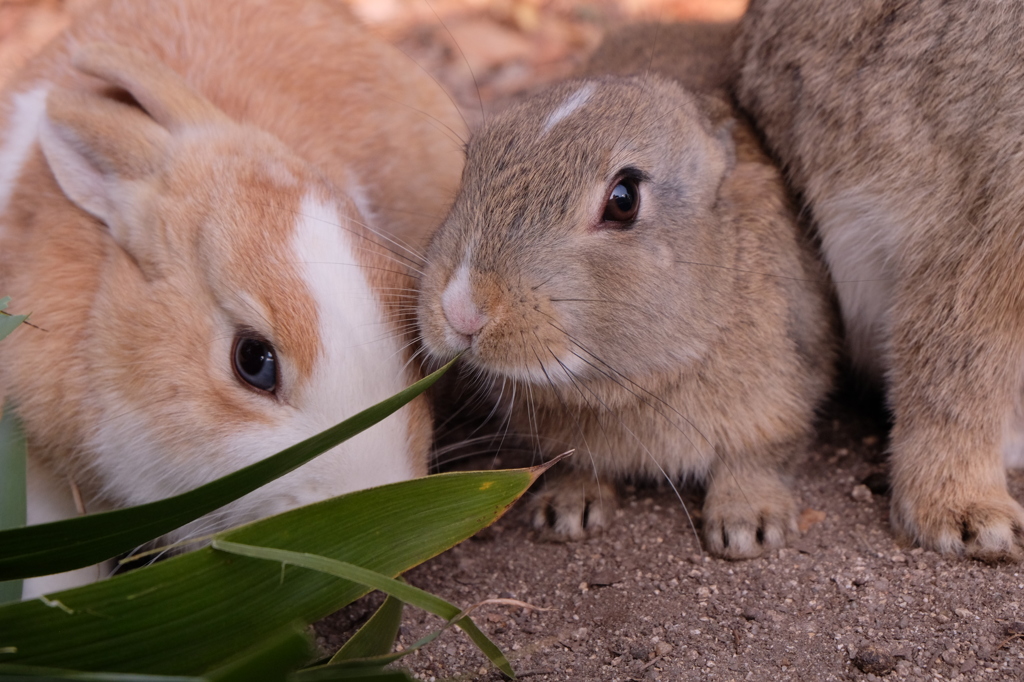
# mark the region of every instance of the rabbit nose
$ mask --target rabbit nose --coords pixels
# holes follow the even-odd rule
[[[472,289],[469,280],[469,272],[467,266],[462,266],[456,272],[443,292],[441,300],[443,313],[450,327],[458,336],[456,344],[461,351],[470,347],[473,337],[479,333],[488,322],[488,316],[482,312],[473,300]]]

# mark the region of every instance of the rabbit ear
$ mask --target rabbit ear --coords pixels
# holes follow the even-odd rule
[[[115,240],[140,264],[153,262],[152,255],[146,252],[144,236],[138,210],[162,160],[166,155],[170,133],[137,108],[97,95],[54,89],[48,96],[46,113],[40,129],[40,143],[47,161],[60,187],[69,200],[106,224]]]
[[[109,44],[90,44],[77,48],[73,58],[77,69],[102,79],[115,88],[102,94],[56,89],[50,93],[40,135],[41,147],[53,173],[65,195],[79,207],[104,222],[114,238],[144,269],[158,262],[156,248],[160,242],[145,231],[153,227],[141,218],[153,180],[169,152],[169,144],[174,134],[191,126],[229,123],[230,119],[219,109],[191,88],[179,75],[157,60],[136,50]],[[134,102],[124,103],[125,91]]]
[[[217,107],[189,86],[181,76],[159,61],[134,49],[112,44],[93,43],[77,47],[73,57],[73,62],[76,68],[83,72],[97,77],[127,91],[154,120],[171,131],[176,131],[188,126],[229,121],[228,117]]]

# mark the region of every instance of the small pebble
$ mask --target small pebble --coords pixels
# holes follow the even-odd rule
[[[866,673],[877,675],[886,675],[894,670],[896,663],[895,659],[886,649],[872,645],[866,645],[858,650],[852,661],[857,668]]]
[[[854,486],[850,494],[853,499],[859,502],[870,502],[873,497],[871,490],[865,484],[859,484]]]

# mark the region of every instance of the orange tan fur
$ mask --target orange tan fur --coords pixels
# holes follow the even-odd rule
[[[416,379],[410,306],[417,253],[452,198],[462,165],[461,117],[439,87],[401,54],[367,36],[348,14],[330,2],[164,0],[109,0],[95,5],[9,83],[0,104],[0,152],[20,162],[9,188],[0,187],[0,288],[46,332],[23,327],[5,341],[0,384],[26,424],[33,469],[58,481],[75,480],[92,509],[143,502],[190,488],[324,429]],[[425,474],[432,427],[426,403],[420,398],[384,424],[304,468],[269,487],[260,502],[239,503],[217,526],[361,487]],[[251,331],[271,343],[281,365],[279,386],[272,398],[244,384],[232,369],[232,340]],[[47,97],[38,128],[23,123],[33,92]],[[48,152],[35,142],[18,158],[16,135],[38,134]],[[347,479],[351,459],[376,457]],[[355,288],[328,288],[333,280]]]

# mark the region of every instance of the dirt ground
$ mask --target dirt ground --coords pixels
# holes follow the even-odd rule
[[[877,396],[863,397],[848,389],[828,404],[818,426],[818,440],[795,479],[803,533],[790,547],[752,561],[731,562],[706,555],[679,501],[667,486],[627,487],[613,525],[602,534],[577,543],[550,542],[530,526],[528,497],[493,527],[407,575],[411,582],[463,606],[496,597],[516,598],[547,611],[485,606],[475,619],[507,653],[520,676],[545,682],[563,680],[622,682],[633,680],[866,680],[1024,680],[1024,571],[1019,565],[992,565],[950,559],[896,542],[889,526],[884,464],[887,425]],[[449,633],[433,646],[406,657],[405,663],[421,680],[502,680],[462,634]],[[381,600],[372,596],[317,626],[324,643],[339,643]],[[409,609],[400,639],[406,645],[440,624],[436,618]],[[699,528],[700,495],[688,490],[683,499],[695,525]],[[1011,491],[1024,498],[1024,474],[1010,474]],[[493,458],[486,455],[462,466],[487,467]]]
[[[489,598],[512,597],[539,609],[486,606],[477,612],[477,621],[508,654],[520,677],[538,681],[719,680],[862,680],[1024,680],[1024,567],[953,560],[897,543],[888,525],[884,469],[886,425],[879,398],[844,390],[824,409],[816,444],[796,477],[795,487],[802,507],[802,535],[790,547],[752,561],[728,562],[704,554],[693,528],[700,526],[700,491],[685,491],[682,504],[668,487],[627,487],[613,526],[602,534],[577,543],[550,542],[529,526],[528,498],[493,527],[407,575],[411,582],[464,606]],[[573,72],[606,31],[635,19],[728,18],[742,11],[745,0],[433,0],[351,0],[347,2],[372,30],[401,48],[449,89],[472,125],[516,94]],[[0,82],[66,22],[68,11],[86,11],[90,0],[0,0]],[[463,635],[454,631],[403,661],[421,680],[501,680]],[[381,601],[373,595],[316,626],[321,643],[338,645]],[[439,624],[436,619],[408,609],[399,642],[408,644]],[[1010,474],[1011,491],[1024,499],[1024,474]],[[459,466],[492,466],[495,456],[486,454]]]

